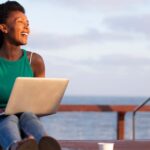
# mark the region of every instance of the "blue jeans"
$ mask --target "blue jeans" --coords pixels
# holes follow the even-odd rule
[[[38,143],[39,141],[42,137],[46,135],[46,131],[44,129],[42,124],[37,116],[32,113],[22,113],[19,117],[16,115],[0,116],[0,144],[4,150],[8,150],[11,145],[16,142],[22,140],[21,131],[27,136],[31,135],[35,138]]]

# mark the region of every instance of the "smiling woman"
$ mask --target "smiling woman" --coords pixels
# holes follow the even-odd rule
[[[23,13],[19,11],[14,11],[16,12],[11,12],[7,20],[6,19],[6,23],[1,25],[1,31],[5,33],[9,33],[8,32],[11,34],[6,34],[6,36],[5,36],[9,41],[14,42],[15,42],[16,45],[22,45],[27,44],[27,40],[29,32],[29,24],[27,18],[24,13]]]
[[[21,49],[21,46],[27,44],[28,36],[30,32],[29,26],[29,22],[26,15],[25,16],[25,11],[23,7],[19,3],[15,1],[7,1],[6,3],[0,4],[0,108],[2,113],[7,104],[9,97],[11,91],[15,80],[18,77],[45,77],[45,67],[44,62],[42,58],[39,54],[34,53]],[[38,117],[34,114],[30,112],[23,112],[23,113],[11,115],[0,115],[0,144],[4,150],[48,150],[54,149],[55,150],[60,150],[60,146],[56,140],[48,135],[41,123]]]

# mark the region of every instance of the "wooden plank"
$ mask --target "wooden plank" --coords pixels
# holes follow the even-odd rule
[[[81,140],[83,141],[73,140],[64,140],[66,141],[63,140],[61,141],[59,141],[59,142],[61,146],[62,150],[98,150],[98,143],[97,145],[98,141],[89,141]]]
[[[59,142],[61,146],[62,150],[98,150],[98,143],[97,145],[98,141],[89,141],[81,140],[83,141],[75,140],[59,140]]]
[[[62,106],[61,104],[58,110],[59,111],[81,111],[85,112],[83,111],[87,112],[85,111],[89,112],[87,111],[91,112],[89,111],[100,112],[98,111],[107,112],[131,112],[138,106],[136,105],[76,105],[72,104],[68,105],[69,104],[63,104]],[[138,111],[150,111],[150,105],[146,105],[148,106],[145,106]]]
[[[99,150],[98,145],[98,143],[107,143],[111,142],[115,143],[114,146],[114,150],[149,150],[150,148],[150,141],[127,141],[123,140],[113,141],[96,140],[92,141],[82,140],[81,141],[77,140],[59,140],[59,142],[62,148],[62,150]]]
[[[150,141],[116,141],[115,143],[114,150],[150,150]]]

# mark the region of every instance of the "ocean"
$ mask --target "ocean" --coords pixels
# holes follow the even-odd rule
[[[59,140],[112,140],[116,139],[116,123],[117,117],[116,113],[106,112],[57,112],[56,114],[40,118],[43,124],[49,135],[50,135],[54,137]],[[62,104],[86,104],[93,105],[91,104],[110,105],[125,105],[132,104],[139,105],[148,98],[146,97],[117,97],[97,96],[65,96],[62,100]],[[138,112],[136,115],[136,139],[150,139],[150,113],[148,112]],[[132,113],[128,113],[126,114],[125,123],[125,139],[132,139]],[[150,105],[150,101],[149,103],[146,105]]]

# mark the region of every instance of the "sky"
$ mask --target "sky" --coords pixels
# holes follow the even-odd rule
[[[24,48],[31,51],[38,53],[43,57],[46,67],[46,77],[55,77],[68,78],[70,81],[65,95],[78,96],[84,95],[89,96],[150,96],[150,17],[150,0],[42,0],[34,0],[30,1],[24,0],[17,0],[26,8],[26,14],[30,23],[31,32],[28,43]],[[0,0],[1,2],[5,2],[5,0]]]

